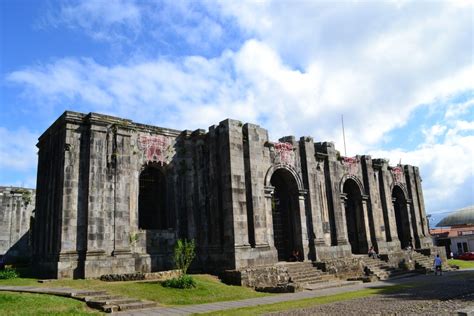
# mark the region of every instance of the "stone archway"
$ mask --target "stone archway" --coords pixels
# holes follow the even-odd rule
[[[401,248],[404,249],[408,246],[412,246],[411,227],[409,210],[406,196],[404,191],[399,185],[395,185],[392,190],[392,200],[395,214],[397,230],[398,237],[400,241]]]
[[[367,254],[369,248],[367,220],[367,215],[364,209],[364,203],[361,188],[357,182],[353,178],[349,178],[343,183],[344,204],[348,237],[351,248],[352,254]]]
[[[270,183],[274,188],[272,201],[273,234],[275,247],[277,250],[279,261],[287,261],[290,257],[293,250],[298,250],[302,256],[303,254],[302,227],[300,209],[300,191],[298,185],[297,180],[289,170],[285,168],[280,168],[275,170],[271,176]]]

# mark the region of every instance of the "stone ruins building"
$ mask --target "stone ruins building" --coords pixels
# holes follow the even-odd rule
[[[27,262],[31,256],[30,245],[30,238],[29,229],[35,207],[35,190],[16,187],[8,187],[0,186],[0,256],[4,256],[5,262],[10,263],[21,261]]]
[[[267,130],[256,125],[228,119],[205,130],[183,131],[140,124],[124,119],[94,113],[84,114],[66,111],[39,139],[38,178],[35,225],[33,229],[33,259],[43,273],[56,277],[96,277],[104,274],[156,271],[172,268],[172,248],[178,238],[194,239],[198,249],[193,269],[217,273],[226,270],[242,271],[261,266],[268,267],[288,260],[294,250],[299,250],[302,260],[316,262],[330,271],[347,271],[358,269],[357,254],[365,254],[372,245],[390,261],[403,260],[403,249],[412,243],[415,248],[430,249],[433,245],[428,233],[419,168],[409,165],[389,166],[388,161],[367,156],[342,157],[331,142],[315,142],[309,137],[284,137],[276,142],[269,141]]]

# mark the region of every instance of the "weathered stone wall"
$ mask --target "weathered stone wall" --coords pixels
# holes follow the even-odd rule
[[[291,281],[286,267],[278,265],[272,265],[270,266],[259,266],[243,268],[231,271],[229,270],[222,274],[221,279],[228,284],[257,288],[275,288],[279,285],[286,285]]]
[[[30,224],[35,206],[35,190],[16,187],[0,187],[0,255],[5,256],[5,261],[9,263],[19,261],[25,261],[29,260],[31,254],[30,243]]]
[[[317,263],[318,268],[322,269],[323,271],[328,272],[335,275],[339,278],[343,279],[356,278],[360,277],[364,275],[364,270],[361,262],[359,258],[355,257],[347,257],[345,258],[331,259],[327,259],[323,261]]]
[[[271,177],[277,173],[284,174],[291,194],[291,225],[292,247],[299,249],[304,260],[324,262],[330,270],[345,275],[358,273],[358,266],[352,258],[353,248],[348,230],[347,207],[350,197],[343,189],[346,182],[355,183],[360,198],[357,210],[361,213],[357,233],[364,250],[373,245],[381,255],[400,251],[393,193],[395,187],[402,190],[406,204],[410,237],[416,248],[428,248],[432,242],[428,239],[419,169],[408,165],[392,167],[383,159],[373,159],[369,156],[342,157],[331,142],[314,143],[311,137],[302,137],[298,141],[292,136],[283,137],[277,142],[270,141],[266,130],[257,125],[226,119],[208,130],[180,131],[135,123],[129,120],[92,113],[65,112],[39,139],[37,218],[34,228],[34,254],[41,271],[56,277],[93,277],[113,273],[122,274],[165,270],[173,267],[172,256],[173,246],[178,238],[195,239],[197,256],[192,266],[194,270],[213,272],[234,269],[242,271],[250,267],[273,264],[285,257],[276,249],[273,213],[275,188]],[[140,201],[144,202],[141,175],[150,168],[159,170],[160,180],[145,180],[160,183],[155,195],[162,195],[156,216],[160,218],[160,227],[141,227]]]

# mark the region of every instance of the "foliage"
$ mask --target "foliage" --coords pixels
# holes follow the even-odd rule
[[[32,201],[32,195],[31,191],[28,190],[23,188],[16,188],[10,192],[13,194],[21,194],[22,196],[22,200],[25,206],[29,205]]]
[[[191,276],[187,275],[181,275],[180,277],[167,280],[166,280],[162,283],[164,287],[168,287],[182,289],[188,289],[196,287],[196,282]]]
[[[138,241],[139,239],[139,235],[136,233],[130,233],[129,238],[130,243],[131,245],[135,245]]]
[[[13,279],[18,277],[18,274],[15,269],[11,268],[7,268],[3,270],[0,270],[0,279]]]
[[[189,241],[185,239],[178,239],[174,249],[174,261],[177,269],[181,270],[183,275],[186,275],[188,269],[191,263],[195,256],[195,244],[194,240]]]

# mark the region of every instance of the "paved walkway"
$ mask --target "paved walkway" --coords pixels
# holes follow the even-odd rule
[[[396,284],[400,284],[430,279],[438,277],[431,275],[417,275],[411,277],[367,283],[363,283],[349,286],[334,288],[322,289],[315,291],[306,291],[294,293],[276,295],[272,296],[234,301],[203,304],[183,306],[165,307],[161,307],[130,312],[119,312],[120,316],[132,315],[136,316],[169,315],[187,315],[197,313],[201,313],[226,310],[230,309],[254,306],[270,304],[303,299],[308,298],[320,297],[369,288],[375,288],[391,286]],[[457,277],[470,270],[463,270],[444,273],[444,277]],[[474,269],[470,271],[471,275]]]
[[[120,316],[131,315],[187,315],[195,313],[200,313],[217,311],[245,307],[256,306],[283,302],[331,295],[368,288],[383,287],[412,282],[433,280],[433,278],[441,278],[433,275],[416,275],[418,276],[368,283],[363,283],[342,287],[322,289],[315,291],[304,291],[295,293],[281,294],[264,297],[234,301],[230,301],[204,304],[153,308],[127,312],[119,312]],[[85,294],[88,290],[77,290],[69,288],[51,288],[37,287],[15,286],[0,286],[0,291],[10,291],[51,294],[72,297]],[[469,270],[446,272],[442,278],[457,278],[462,278],[463,274],[472,276],[473,269]]]

